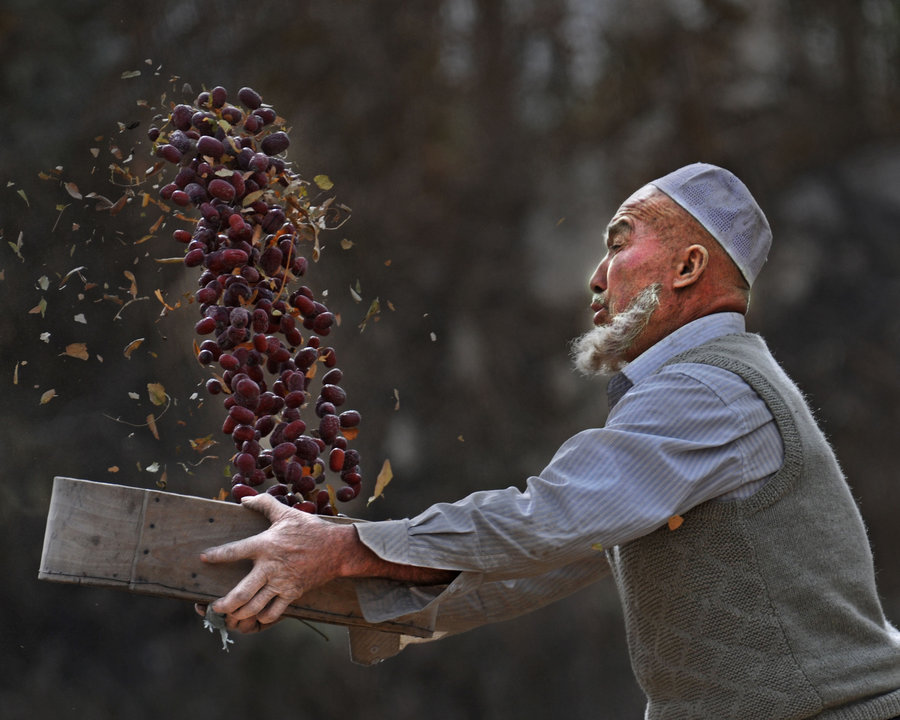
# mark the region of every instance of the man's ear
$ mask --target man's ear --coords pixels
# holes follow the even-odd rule
[[[683,250],[678,260],[676,268],[676,275],[673,282],[673,288],[679,288],[686,287],[694,283],[699,279],[709,263],[709,252],[704,246],[697,244],[693,244]]]

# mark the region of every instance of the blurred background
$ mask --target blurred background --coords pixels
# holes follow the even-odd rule
[[[682,164],[700,160],[728,166],[746,182],[768,214],[776,237],[768,268],[757,283],[748,320],[807,394],[843,464],[868,525],[887,615],[900,622],[900,570],[897,566],[900,444],[900,242],[900,4],[894,0],[449,0],[430,2],[303,0],[297,2],[6,0],[0,5],[0,96],[3,106],[0,152],[0,319],[2,414],[0,701],[4,718],[189,718],[255,717],[479,718],[640,717],[643,700],[628,665],[620,607],[608,582],[531,616],[405,652],[374,668],[351,666],[344,631],[289,621],[260,636],[240,637],[227,655],[186,603],[36,580],[52,477],[62,475],[212,497],[224,486],[225,446],[199,453],[190,442],[219,433],[223,412],[201,389],[207,376],[191,352],[196,305],[166,311],[155,291],[174,307],[196,281],[181,265],[156,262],[181,253],[168,226],[150,230],[159,213],[134,198],[119,214],[96,210],[88,191],[118,200],[126,189],[111,182],[110,163],[147,166],[147,124],[156,112],[207,88],[252,86],[288,121],[293,142],[288,156],[302,176],[328,175],[354,216],[330,236],[308,280],[342,318],[333,338],[352,403],[364,416],[359,442],[368,486],[344,512],[367,519],[403,517],[474,490],[523,484],[571,433],[604,422],[604,382],[580,378],[570,367],[567,343],[590,326],[586,280],[602,254],[602,230],[614,210],[634,189]],[[366,507],[375,476],[387,457],[396,475],[383,498]],[[172,400],[165,412],[149,400],[147,383],[161,383]],[[85,343],[87,360],[65,353],[71,343]],[[359,329],[376,297],[382,310]],[[145,423],[156,416],[158,439]]]

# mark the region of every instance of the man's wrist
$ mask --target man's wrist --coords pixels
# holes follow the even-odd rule
[[[333,550],[335,557],[338,576],[346,578],[385,578],[415,584],[443,584],[451,582],[458,573],[453,571],[395,563],[382,558],[364,543],[360,538],[355,524],[336,526],[333,536],[334,542]]]
[[[332,558],[336,576],[342,578],[363,577],[366,572],[366,553],[371,552],[360,541],[354,526],[350,524],[332,524],[328,537],[329,548],[328,553]]]

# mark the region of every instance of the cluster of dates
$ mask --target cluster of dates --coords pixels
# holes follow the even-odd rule
[[[173,179],[159,189],[162,200],[200,211],[193,230],[175,229],[174,239],[187,245],[183,264],[200,272],[196,297],[202,316],[194,329],[204,339],[198,345],[197,360],[214,371],[206,386],[211,394],[224,396],[225,419],[222,431],[234,440],[231,496],[236,500],[265,490],[286,504],[311,513],[336,515],[336,501],[350,501],[361,492],[360,453],[349,447],[360,421],[360,413],[344,408],[346,398],[334,348],[323,343],[336,319],[307,285],[296,287],[310,265],[300,246],[313,242],[318,251],[317,232],[326,225],[323,207],[312,207],[307,199],[308,183],[292,172],[282,155],[291,143],[274,110],[250,87],[238,91],[240,107],[229,103],[225,88],[200,93],[193,104],[176,104],[167,117],[147,131],[157,157],[178,167]],[[324,481],[330,473],[343,482],[337,490]],[[321,374],[317,398],[313,403],[311,384]]]

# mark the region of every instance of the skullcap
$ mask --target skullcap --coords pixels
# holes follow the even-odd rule
[[[667,195],[695,218],[716,240],[734,261],[751,286],[765,263],[772,241],[771,229],[763,212],[743,182],[730,172],[722,168],[704,163],[695,163],[676,170],[650,183]]]

